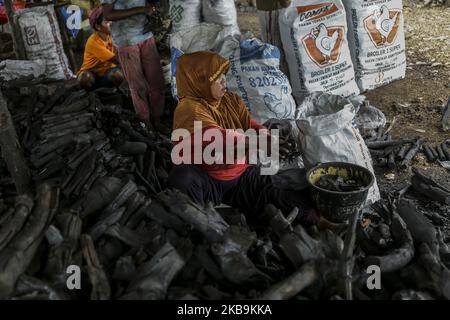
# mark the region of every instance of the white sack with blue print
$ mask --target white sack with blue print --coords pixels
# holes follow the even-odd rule
[[[295,119],[296,104],[292,96],[292,90],[287,77],[279,68],[280,58],[280,52],[278,48],[254,38],[240,41],[233,37],[227,37],[223,44],[222,49],[219,53],[230,61],[230,67],[227,77],[227,86],[229,90],[238,94],[242,99],[251,113],[253,118],[261,123],[273,118],[280,119]]]

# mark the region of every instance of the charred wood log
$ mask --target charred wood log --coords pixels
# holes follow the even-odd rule
[[[413,144],[412,146],[406,154],[400,166],[403,169],[409,168],[408,167],[420,148],[421,145],[423,141],[422,139],[417,139]]]
[[[366,144],[368,148],[373,149],[380,149],[388,147],[398,146],[406,144],[412,143],[415,141],[413,140],[410,139],[406,140],[399,140],[381,141],[367,142]]]
[[[424,144],[423,147],[424,152],[428,160],[428,161],[432,162],[436,161],[436,158],[431,150],[429,145],[428,144]]]
[[[67,266],[73,264],[73,254],[78,248],[78,243],[82,230],[82,222],[80,218],[72,212],[66,211],[56,217],[56,222],[62,237],[62,242],[56,245],[50,247],[46,267],[44,273],[58,282],[60,286],[65,285],[67,275],[66,270]]]
[[[28,296],[32,300],[36,300],[36,296],[35,293],[38,292],[42,295],[42,299],[49,300],[68,300],[70,297],[61,290],[42,280],[22,274],[17,282],[14,294],[16,298],[14,299],[26,300]]]
[[[177,217],[186,223],[190,224],[193,228],[197,230],[210,242],[219,242],[224,236],[229,227],[229,226],[215,209],[210,204],[203,208],[195,203],[186,195],[178,191],[168,190],[157,195],[157,199],[171,214]],[[155,200],[152,205],[156,202]]]
[[[183,257],[170,243],[166,243],[149,262],[138,268],[137,273],[127,289],[127,293],[120,299],[135,299],[158,300],[165,298],[170,284],[185,265],[186,261],[190,255],[190,251]]]
[[[220,242],[216,242],[211,245],[211,250],[215,258],[218,263],[225,278],[235,284],[242,285],[251,285],[254,287],[265,287],[270,283],[271,278],[262,272],[258,270],[248,256],[248,251],[252,245],[256,242],[256,234],[247,231],[247,230],[234,226],[230,226]]]
[[[284,300],[292,298],[303,290],[311,285],[320,278],[320,274],[316,269],[315,265],[313,261],[312,261],[301,266],[299,270],[284,280],[270,288],[257,299],[266,300]]]
[[[38,187],[36,204],[30,217],[21,232],[14,237],[7,246],[0,253],[0,297],[5,298],[9,296],[12,292],[15,284],[20,275],[25,271],[32,259],[38,247],[43,239],[45,231],[53,217],[58,207],[59,191],[52,189],[48,184],[43,184]]]
[[[16,198],[15,210],[11,212],[11,215],[5,215],[6,219],[2,219],[0,223],[0,252],[7,246],[10,241],[22,228],[32,209],[34,204],[32,198],[27,195],[21,195]]]
[[[375,265],[380,267],[381,272],[391,272],[396,271],[406,266],[414,257],[414,249],[413,240],[406,224],[398,213],[394,211],[392,216],[391,235],[394,237],[396,248],[392,250],[383,256],[368,256],[365,261],[366,265]]]
[[[442,202],[446,204],[450,204],[450,190],[431,179],[422,174],[417,168],[413,168],[414,175],[411,179],[412,184],[415,189],[419,192],[434,200]]]
[[[426,243],[433,253],[438,254],[439,246],[438,242],[435,228],[423,214],[419,212],[412,202],[408,200],[402,199],[398,205],[397,209],[398,213],[405,222],[409,230],[414,241],[417,246],[422,243]]]
[[[87,269],[92,287],[91,296],[91,300],[106,300],[110,298],[111,292],[110,285],[108,281],[107,277],[99,260],[93,241],[89,235],[83,234],[85,235],[81,235],[81,242],[82,246],[83,256],[86,261],[87,265]]]
[[[1,91],[0,92],[0,144],[2,156],[6,163],[17,190],[18,194],[26,193],[30,187],[30,171],[23,156],[23,153],[19,144],[16,132],[5,100]]]

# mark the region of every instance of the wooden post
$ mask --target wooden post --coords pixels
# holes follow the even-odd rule
[[[16,54],[16,58],[20,60],[26,60],[26,54],[25,49],[22,38],[20,28],[14,19],[14,15],[12,3],[12,0],[4,0],[4,2],[5,8],[12,34],[15,52]]]
[[[25,193],[29,190],[30,184],[30,171],[24,159],[23,155],[12,120],[11,115],[7,107],[7,104],[0,89],[0,145],[2,153],[2,156],[6,163],[18,193],[21,194]]]

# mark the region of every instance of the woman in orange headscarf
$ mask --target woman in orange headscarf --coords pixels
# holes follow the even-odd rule
[[[215,130],[221,133],[225,142],[234,141],[232,148],[236,149],[240,142],[244,141],[248,153],[248,137],[244,134],[235,132],[236,129],[246,130],[252,128],[260,134],[270,137],[264,127],[252,119],[250,114],[240,97],[232,92],[227,91],[225,75],[229,68],[229,61],[215,53],[207,52],[197,52],[192,54],[186,54],[180,57],[176,66],[178,95],[180,99],[174,115],[174,133],[178,129],[184,129],[184,136],[173,136],[175,148],[180,144],[192,145],[191,152],[195,152],[195,145],[201,144],[201,151],[214,141],[196,140],[195,135],[199,133],[204,134],[208,131]],[[267,204],[271,203],[287,214],[295,207],[299,208],[299,221],[305,224],[310,224],[318,221],[318,216],[307,191],[303,190],[293,190],[283,177],[275,175],[261,175],[258,167],[249,165],[245,160],[239,163],[235,157],[236,162],[225,164],[220,162],[191,164],[194,162],[175,165],[170,174],[167,187],[177,189],[187,194],[197,203],[203,205],[210,201],[216,205],[223,203],[236,207],[248,215],[254,216],[262,211]],[[201,127],[196,127],[194,121],[201,121]],[[225,145],[224,155],[222,159],[226,157],[227,149]]]

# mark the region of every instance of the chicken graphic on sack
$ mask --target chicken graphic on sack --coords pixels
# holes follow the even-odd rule
[[[324,58],[327,63],[331,60],[331,55],[337,41],[339,37],[339,33],[336,29],[330,37],[328,34],[328,30],[326,26],[322,23],[316,28],[312,29],[310,36],[314,39],[316,48],[320,51]],[[317,30],[320,32],[316,35]]]
[[[293,115],[291,114],[292,110],[292,106],[283,104],[284,98],[286,89],[282,86],[280,95],[278,98],[275,94],[268,92],[264,93],[264,98],[263,98],[266,108],[273,113],[274,117],[278,119],[286,119],[292,117]]]
[[[375,27],[380,34],[382,38],[382,44],[386,43],[389,36],[396,24],[397,18],[400,12],[396,12],[394,16],[391,19],[389,9],[387,6],[383,5],[381,9],[377,9],[374,11],[373,18],[374,19]]]

